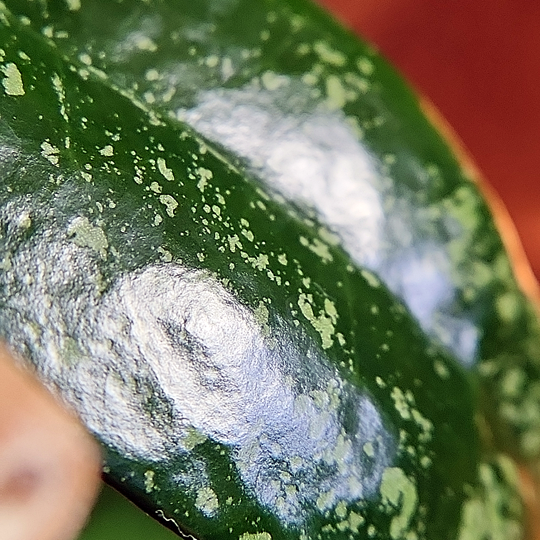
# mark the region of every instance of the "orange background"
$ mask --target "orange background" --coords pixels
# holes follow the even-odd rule
[[[423,94],[432,100],[456,131],[487,179],[503,199],[516,225],[536,275],[540,277],[540,5],[537,0],[318,0],[329,8],[347,25],[376,45],[380,50],[413,84]]]

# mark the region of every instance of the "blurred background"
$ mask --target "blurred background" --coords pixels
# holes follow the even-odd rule
[[[453,127],[485,177],[503,199],[516,225],[536,276],[540,277],[540,64],[540,3],[536,0],[453,0],[449,1],[417,0],[318,0],[346,25],[375,45],[405,76],[419,92],[429,98]],[[172,540],[177,537],[151,520],[110,489],[106,488],[94,512],[94,516],[79,540]]]
[[[536,276],[540,276],[540,2],[533,0],[317,0],[335,14],[344,24],[376,45],[380,52],[398,68],[420,93],[428,97],[433,102],[457,133],[487,180],[503,199],[516,225]]]

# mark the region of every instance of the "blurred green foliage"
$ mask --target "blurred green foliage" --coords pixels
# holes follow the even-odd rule
[[[102,491],[86,527],[80,536],[78,540],[170,540],[179,539],[176,535],[162,526],[135,506],[124,497],[107,485],[103,485]]]

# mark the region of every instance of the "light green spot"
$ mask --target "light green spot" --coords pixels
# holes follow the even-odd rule
[[[242,245],[240,241],[238,236],[236,235],[230,236],[230,234],[227,238],[229,244],[229,248],[232,253],[236,252],[237,247],[240,251],[242,249]]]
[[[322,312],[316,317],[313,312],[313,309],[311,304],[312,300],[312,294],[307,295],[303,293],[299,295],[298,304],[303,315],[309,321],[313,327],[321,336],[322,344],[323,349],[329,349],[333,344],[333,340],[332,338],[335,332],[334,324],[336,320]]]
[[[220,58],[216,55],[211,55],[205,59],[205,64],[210,68],[214,68],[218,66]]]
[[[270,534],[266,532],[261,532],[263,533],[245,533],[239,537],[239,540],[272,540],[272,538]]]
[[[59,149],[51,144],[47,141],[44,141],[41,145],[41,155],[49,161],[53,166],[58,166],[59,160]]]
[[[174,217],[176,208],[178,207],[178,202],[170,195],[162,195],[158,198],[162,204],[166,206],[166,212],[170,217]]]
[[[182,444],[186,450],[190,451],[194,449],[198,445],[204,443],[207,439],[206,435],[195,428],[190,426],[187,430],[187,433],[183,436],[182,440]]]
[[[242,228],[241,233],[248,241],[253,242],[254,238],[254,236],[252,232],[249,230],[243,229]]]
[[[301,244],[309,249],[317,255],[322,259],[324,263],[331,262],[333,259],[328,246],[317,238],[315,238],[311,244],[308,239],[302,236],[301,235],[299,239]]]
[[[152,191],[158,194],[162,192],[162,186],[156,182],[154,181],[149,186]]]
[[[209,487],[203,487],[198,490],[196,499],[195,504],[196,508],[206,515],[211,515],[215,513],[219,507],[219,502],[217,497],[214,491]]]
[[[254,311],[255,320],[256,320],[263,330],[263,335],[269,335],[270,331],[268,324],[269,317],[269,313],[268,309],[262,300]]]
[[[107,145],[98,151],[103,156],[109,157],[114,155],[114,149],[112,145]]]
[[[203,167],[199,167],[196,171],[199,176],[199,180],[197,184],[198,189],[202,192],[204,192],[204,190],[209,181],[213,178],[213,172]]]
[[[81,7],[81,1],[79,0],[66,0],[66,2],[67,6],[70,11],[78,11]]]
[[[259,254],[257,257],[253,258],[248,258],[248,260],[252,265],[255,268],[261,271],[266,269],[269,263],[269,259],[267,255],[265,254]]]
[[[401,468],[393,467],[388,467],[383,473],[380,490],[383,506],[384,504],[388,511],[398,511],[398,514],[393,517],[390,526],[390,535],[393,540],[398,540],[406,537],[411,520],[416,510],[418,499],[416,488],[414,481],[405,475]]]
[[[346,56],[342,52],[332,49],[326,42],[322,41],[318,41],[313,44],[313,49],[322,61],[326,63],[341,67],[345,65],[347,60]]]
[[[324,511],[330,504],[332,500],[334,495],[332,490],[329,490],[329,491],[322,493],[318,498],[316,502],[317,507],[320,511]]]
[[[145,480],[145,489],[147,493],[151,493],[155,486],[154,484],[154,480],[155,472],[151,470],[147,470],[144,474]]]
[[[514,320],[519,313],[520,309],[520,302],[518,296],[513,292],[507,292],[497,298],[496,302],[496,306],[497,312],[503,321],[510,322]]]
[[[373,458],[375,454],[374,448],[372,442],[366,442],[363,446],[363,451],[368,457]]]
[[[361,515],[353,511],[352,510],[349,516],[349,527],[352,532],[357,531],[360,527],[360,526],[364,524],[365,520],[365,518]]]
[[[433,364],[435,372],[440,378],[445,380],[449,378],[450,374],[448,368],[442,360],[436,359]]]
[[[167,263],[172,261],[173,257],[171,253],[167,250],[161,247],[157,248],[158,253],[160,253],[162,261]]]
[[[392,388],[391,396],[394,401],[395,408],[403,419],[407,420],[411,419],[411,413],[409,405],[402,391],[399,387],[396,386]]]
[[[374,70],[374,66],[372,62],[372,61],[365,57],[362,57],[358,59],[356,63],[359,70],[362,74],[366,76],[370,76],[373,72]]]
[[[340,501],[337,505],[335,509],[336,516],[342,519],[346,517],[347,513],[347,506],[345,502],[344,501]]]
[[[277,256],[278,260],[278,261],[281,265],[286,266],[288,263],[286,254],[281,254]]]
[[[25,92],[22,79],[22,76],[16,64],[14,63],[9,63],[4,66],[2,66],[1,70],[5,76],[2,82],[6,94],[12,96],[20,96],[25,95]]]
[[[157,46],[154,41],[150,38],[146,36],[141,36],[136,39],[135,44],[138,49],[144,51],[153,52],[157,51]]]
[[[81,247],[87,247],[95,251],[104,259],[106,258],[106,251],[108,247],[108,242],[104,232],[99,226],[92,226],[87,217],[78,217],[70,224],[67,231],[72,242]]]
[[[273,91],[279,89],[279,88],[288,84],[288,78],[282,75],[278,75],[271,71],[266,71],[261,77],[261,81],[265,89],[269,91]]]
[[[66,112],[65,103],[65,91],[61,80],[57,73],[54,73],[51,79],[54,88],[59,100],[60,104],[60,113],[66,122],[70,120]]]
[[[347,92],[343,86],[341,81],[338,77],[334,75],[329,75],[326,80],[326,85],[327,103],[330,109],[335,110],[343,108],[347,102]]]
[[[376,288],[380,287],[380,282],[376,276],[371,272],[367,270],[363,269],[365,270],[361,270],[361,274],[371,288]],[[373,308],[372,311],[373,313]],[[377,311],[378,313],[378,308]]]
[[[170,181],[174,181],[175,178],[173,172],[170,168],[167,167],[165,159],[161,158],[160,156],[157,160],[157,164],[159,172],[161,173],[166,180]]]

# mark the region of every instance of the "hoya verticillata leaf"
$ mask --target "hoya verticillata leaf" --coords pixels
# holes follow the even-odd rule
[[[2,261],[0,319],[1,334],[78,414],[104,446],[107,479],[173,529],[209,539],[278,540],[288,538],[449,538],[518,537],[524,532],[514,459],[536,458],[540,444],[537,322],[516,283],[485,203],[448,148],[423,115],[417,100],[378,56],[304,1],[148,1],[129,4],[114,1],[18,2],[2,4],[0,33],[3,94],[0,103]]]

